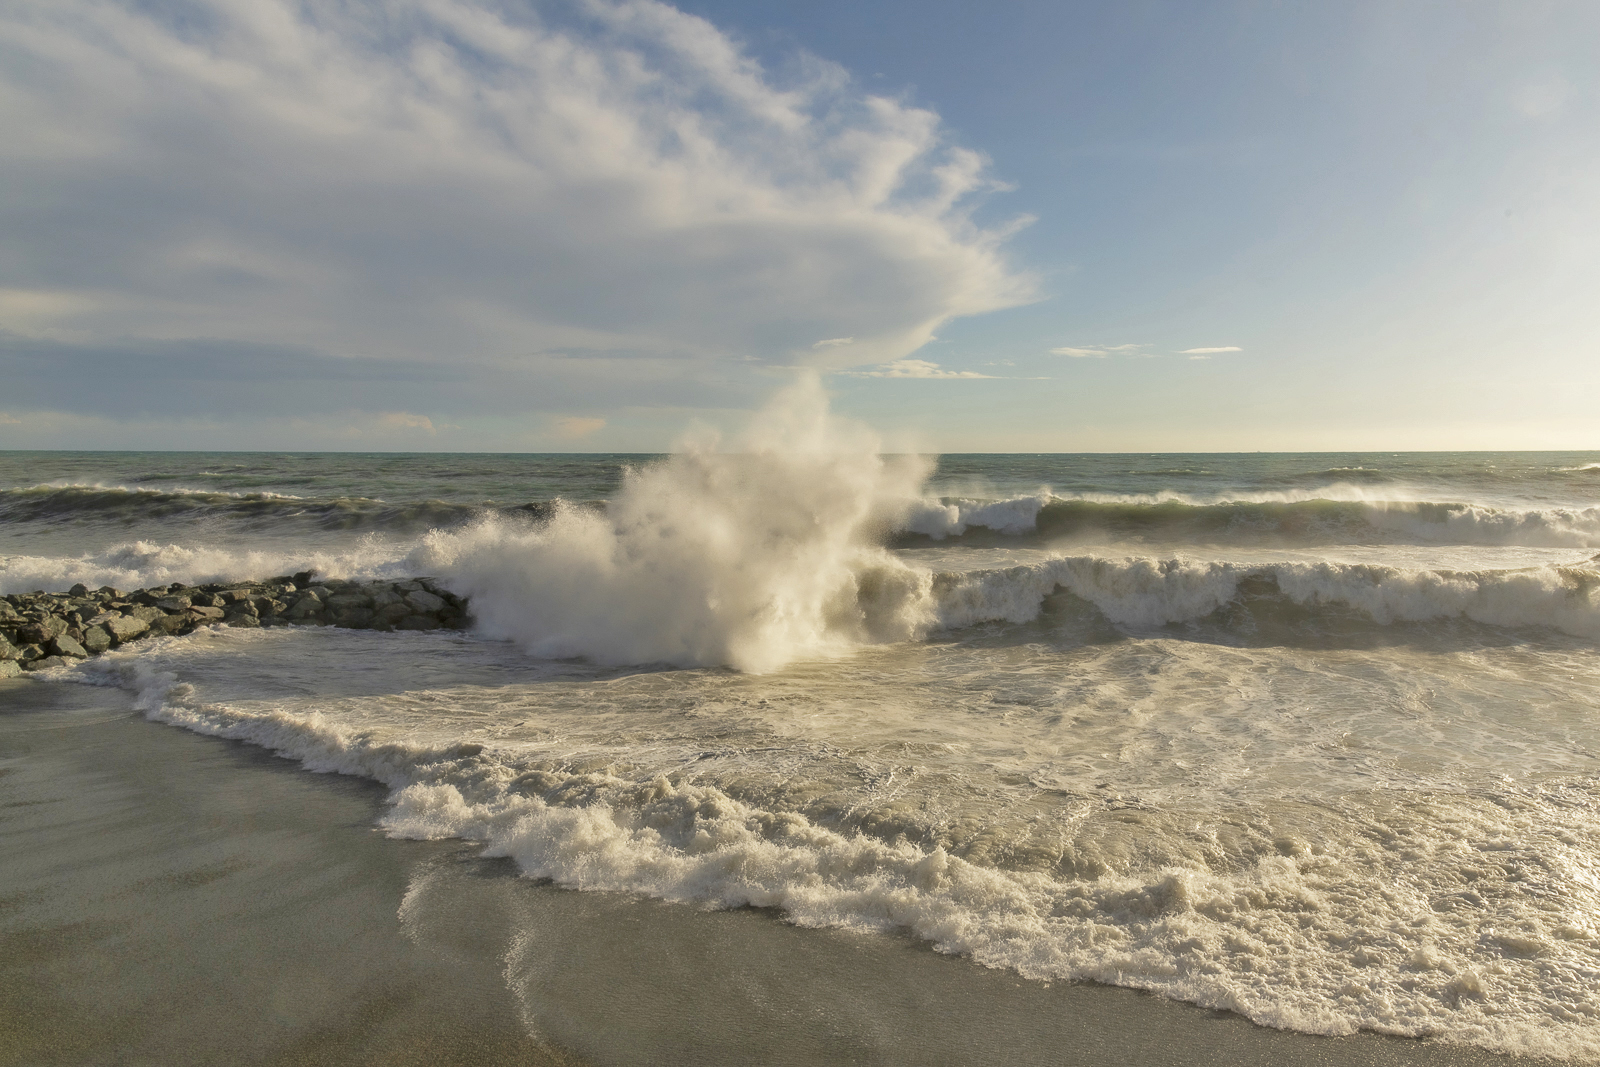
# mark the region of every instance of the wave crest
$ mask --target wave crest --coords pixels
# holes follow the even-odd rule
[[[929,501],[919,507],[900,530],[897,543],[910,547],[924,540],[962,539],[976,544],[1001,538],[1052,540],[1105,538],[1205,544],[1442,544],[1502,546],[1600,548],[1600,508],[1502,509],[1473,504],[1409,501],[1343,500],[1263,494],[1263,499],[1204,501],[1175,495],[1154,497],[1057,497],[1046,492],[1002,501]]]

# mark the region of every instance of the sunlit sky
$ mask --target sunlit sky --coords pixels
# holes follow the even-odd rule
[[[663,451],[693,423],[731,427],[798,368],[820,369],[839,409],[879,427],[888,447],[952,451],[1159,451],[1600,448],[1600,6],[1591,2],[1166,3],[746,2],[368,2],[12,0],[0,21],[0,447],[561,451]]]

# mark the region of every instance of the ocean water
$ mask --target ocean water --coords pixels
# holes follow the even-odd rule
[[[905,932],[979,965],[1043,981],[1088,979],[1236,1012],[1265,1025],[1320,1035],[1369,1030],[1584,1060],[1600,1050],[1600,453],[882,456],[869,429],[831,417],[818,393],[784,393],[736,440],[690,442],[671,456],[126,453],[0,453],[0,592],[258,578],[314,567],[333,577],[434,575],[473,602],[469,633],[376,633],[324,629],[214,630],[150,641],[54,674],[57,681],[125,687],[148,717],[265,746],[317,770],[364,775],[392,790],[381,825],[395,837],[468,839],[540,880],[697,906],[773,908],[796,926]],[[508,994],[533,996],[536,952],[505,960]]]

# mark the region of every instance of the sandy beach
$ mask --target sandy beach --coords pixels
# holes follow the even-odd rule
[[[143,721],[119,690],[18,678],[0,683],[0,832],[7,861],[0,876],[0,1064],[131,1064],[1108,1064],[1483,1065],[1513,1062],[1475,1049],[1364,1034],[1329,1040],[1258,1027],[1241,1018],[1096,984],[1040,984],[935,953],[909,938],[797,929],[758,909],[710,912],[615,894],[570,892],[518,877],[507,861],[477,859],[470,844],[389,840],[372,828],[385,796],[364,779],[309,773],[260,749]]]

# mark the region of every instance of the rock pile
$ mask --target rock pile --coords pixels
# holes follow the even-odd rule
[[[202,626],[258,627],[297,624],[385,630],[431,630],[466,626],[467,603],[428,579],[365,582],[315,578],[311,571],[257,582],[187,586],[180,583],[125,593],[108,586],[92,591],[79,584],[66,593],[11,594],[0,599],[0,677],[66,664],[152,634],[184,634]]]

